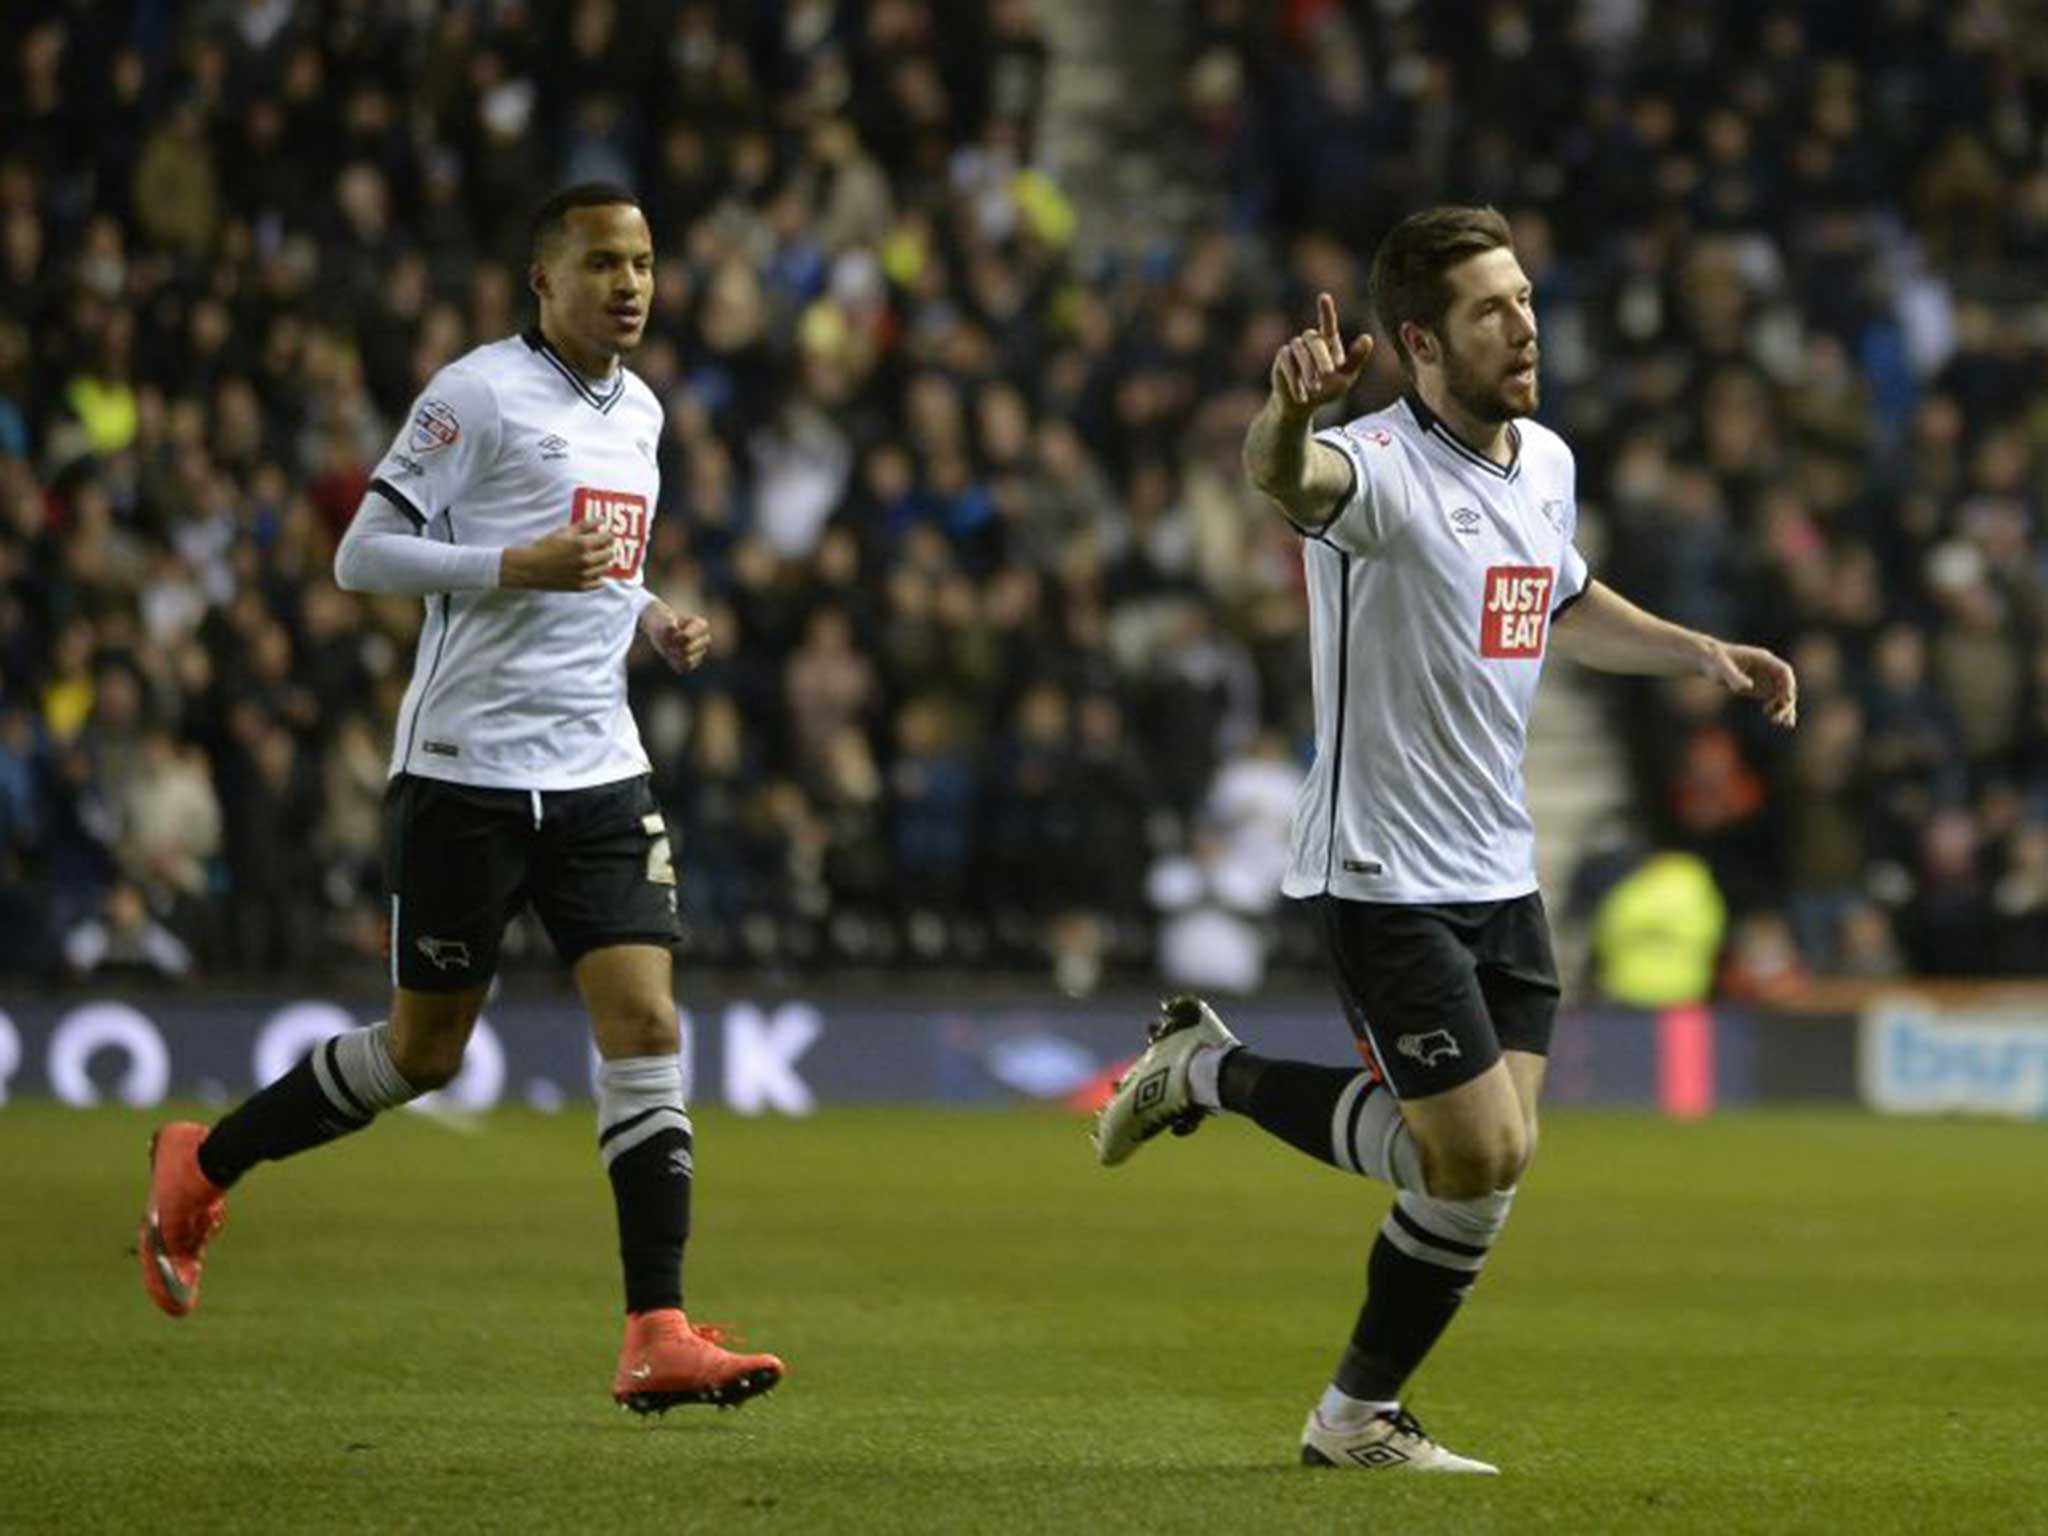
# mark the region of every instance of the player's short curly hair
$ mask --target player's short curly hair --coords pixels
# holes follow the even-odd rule
[[[1406,217],[1384,237],[1374,257],[1370,277],[1372,303],[1381,326],[1405,371],[1413,373],[1413,360],[1402,336],[1402,326],[1411,322],[1432,330],[1440,325],[1453,297],[1445,274],[1463,261],[1491,250],[1511,247],[1512,239],[1508,220],[1492,206],[1445,205],[1424,210]]]
[[[545,247],[564,231],[568,214],[579,208],[621,205],[639,206],[639,200],[633,192],[619,184],[602,181],[588,181],[566,187],[552,194],[534,210],[528,225],[530,260],[541,261],[545,253]]]

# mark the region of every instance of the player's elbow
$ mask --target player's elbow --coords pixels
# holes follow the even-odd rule
[[[360,593],[369,591],[367,564],[362,557],[363,546],[361,541],[345,537],[335,551],[333,563],[333,575],[336,585],[345,592]]]
[[[337,586],[343,591],[362,594],[389,593],[402,589],[395,586],[389,562],[380,558],[383,552],[380,544],[389,535],[352,526],[336,549],[333,564],[333,576]]]

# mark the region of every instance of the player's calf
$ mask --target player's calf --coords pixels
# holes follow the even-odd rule
[[[259,1162],[286,1158],[365,1128],[381,1112],[408,1102],[453,1073],[428,1072],[429,1083],[416,1083],[400,1068],[391,1024],[379,1023],[366,1028],[348,1031],[322,1042],[286,1074],[245,1101],[216,1124],[196,1152],[204,1176],[225,1191]]]
[[[1248,1049],[1235,1049],[1219,1057],[1213,1074],[1215,1107],[1247,1116],[1270,1134],[1323,1163],[1403,1188],[1424,1189],[1424,1167],[1421,1153],[1389,1085],[1375,1072],[1262,1057]]]
[[[1318,1410],[1328,1423],[1341,1426],[1398,1409],[1403,1386],[1446,1329],[1477,1280],[1508,1218],[1514,1191],[1494,1191],[1473,1199],[1451,1200],[1404,1190],[1398,1193],[1375,1242],[1369,1263],[1367,1294],[1352,1335]]]

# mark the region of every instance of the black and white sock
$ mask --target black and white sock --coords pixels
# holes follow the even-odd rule
[[[1369,1261],[1367,1296],[1333,1382],[1319,1410],[1332,1426],[1357,1421],[1398,1402],[1402,1386],[1442,1335],[1477,1278],[1512,1206],[1513,1189],[1471,1200],[1451,1201],[1400,1191],[1384,1222]]]
[[[1265,1058],[1238,1046],[1218,1055],[1213,1067],[1215,1106],[1250,1117],[1268,1132],[1325,1164],[1415,1191],[1425,1189],[1420,1150],[1400,1114],[1397,1098],[1383,1082],[1360,1070]],[[1205,1103],[1207,1055],[1204,1050],[1190,1066],[1191,1093],[1197,1103]]]
[[[283,1159],[364,1128],[379,1113],[419,1096],[399,1072],[389,1051],[389,1023],[381,1023],[344,1033],[322,1042],[281,1078],[253,1095],[215,1124],[197,1152],[201,1171],[218,1187],[230,1187],[258,1162]]]
[[[680,1057],[673,1054],[603,1061],[598,1071],[599,1148],[612,1185],[616,1204],[627,1313],[682,1306],[682,1258],[689,1231],[693,1162],[692,1126],[685,1107]]]

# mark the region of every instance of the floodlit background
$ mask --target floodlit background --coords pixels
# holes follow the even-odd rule
[[[2048,15],[2028,0],[12,0],[0,31],[0,1168],[0,1528],[191,1529],[1331,1530],[1373,1515],[1412,1530],[2021,1530],[2044,1509],[2041,1118],[2048,1093]],[[1708,686],[1549,672],[1527,766],[1565,980],[1541,1159],[1478,1300],[1419,1379],[1427,1423],[1512,1474],[1476,1492],[1303,1478],[1292,1437],[1348,1326],[1380,1197],[1227,1122],[1105,1175],[1081,1131],[1163,991],[1200,987],[1264,1050],[1342,1061],[1350,1051],[1311,926],[1276,897],[1293,799],[1311,750],[1305,603],[1295,537],[1247,492],[1236,459],[1274,348],[1333,291],[1348,331],[1365,326],[1364,263],[1392,220],[1434,200],[1491,201],[1511,216],[1543,323],[1543,413],[1577,448],[1582,543],[1596,574],[1657,612],[1791,657],[1804,695],[1794,736]],[[600,176],[637,188],[657,237],[658,291],[638,369],[668,406],[649,583],[716,626],[714,660],[687,680],[636,652],[632,693],[677,848],[688,929],[678,960],[701,1142],[691,1305],[791,1359],[791,1383],[758,1408],[641,1431],[609,1417],[614,1233],[589,1140],[589,1044],[539,929],[522,922],[457,1082],[354,1144],[250,1179],[209,1259],[205,1313],[173,1326],[141,1299],[128,1256],[151,1123],[224,1104],[386,1004],[378,807],[422,605],[337,592],[329,560],[375,462],[440,364],[527,324],[523,219],[550,189]],[[1382,406],[1399,387],[1385,347],[1346,412]]]
[[[687,681],[636,655],[634,694],[682,856],[692,977],[1004,972],[1079,993],[1159,975],[1252,991],[1265,969],[1314,978],[1316,936],[1274,903],[1274,871],[1310,738],[1301,580],[1292,536],[1246,492],[1235,455],[1274,344],[1331,288],[1350,327],[1366,325],[1363,262],[1392,219],[1434,199],[1491,200],[1512,215],[1544,324],[1544,413],[1577,447],[1586,549],[1598,574],[1663,614],[1788,654],[1804,678],[1802,730],[1784,741],[1707,684],[1626,685],[1554,668],[1528,764],[1551,907],[1569,937],[1599,937],[1584,985],[1629,1000],[1795,1001],[1814,977],[2027,975],[2048,940],[2048,673],[2040,521],[2048,471],[2048,34],[2025,3],[1160,3],[273,3],[33,4],[10,39],[0,129],[0,974],[255,979],[290,989],[372,976],[383,940],[375,828],[388,742],[422,607],[337,593],[327,563],[374,462],[437,365],[526,323],[522,217],[555,184],[609,176],[641,191],[661,259],[642,371],[670,412],[651,584],[716,622],[718,659]],[[1398,385],[1386,348],[1352,407],[1377,407]],[[514,951],[551,965],[536,929]],[[1644,936],[1646,888],[1667,931]]]

